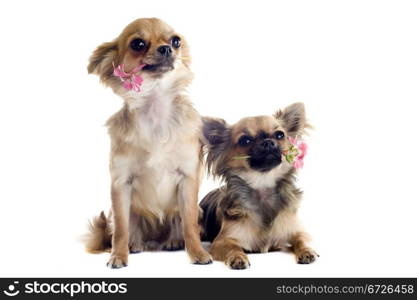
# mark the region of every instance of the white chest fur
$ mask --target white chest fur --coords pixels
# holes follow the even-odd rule
[[[267,230],[262,229],[259,225],[260,221],[252,219],[249,219],[245,222],[240,222],[235,226],[231,226],[228,231],[227,236],[238,240],[240,245],[246,250],[253,251],[268,252],[270,248],[286,247],[291,236],[300,231],[302,227],[296,214],[288,211],[281,211],[275,219],[271,227]]]
[[[256,190],[263,190],[273,188],[278,180],[288,173],[291,167],[285,160],[279,166],[267,172],[260,172],[251,170],[249,171],[243,171],[238,174],[236,174],[244,180],[244,181],[248,183],[250,187]]]
[[[246,250],[253,251],[267,252],[270,248],[286,247],[290,237],[301,229],[301,225],[295,212],[288,210],[281,210],[271,225],[268,229],[263,228],[261,219],[259,215],[255,214],[242,223],[242,221],[235,226],[231,226],[228,233],[228,236],[238,240],[240,245]],[[259,201],[265,201],[263,202],[273,201],[271,197],[272,193],[272,189],[276,186],[276,182],[284,176],[290,170],[291,166],[284,162],[280,166],[268,172],[263,173],[252,171],[242,172],[237,175],[248,183],[250,187],[258,191],[260,197]]]
[[[133,206],[148,211],[162,219],[166,212],[177,207],[177,191],[180,181],[186,176],[194,176],[199,166],[199,146],[197,133],[198,127],[195,120],[199,120],[199,117],[194,119],[187,119],[181,115],[181,105],[175,102],[178,98],[183,96],[172,88],[173,80],[169,75],[163,79],[144,84],[140,93],[136,93],[131,91],[124,95],[134,121],[128,125],[133,127],[128,134],[122,137],[128,150],[120,153],[114,153],[111,162],[111,172],[113,184],[131,186]],[[187,105],[184,109],[188,109]]]

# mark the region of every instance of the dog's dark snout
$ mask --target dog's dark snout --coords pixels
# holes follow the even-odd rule
[[[269,150],[274,148],[276,147],[275,142],[271,139],[264,139],[266,140],[262,141],[261,145],[265,150]]]
[[[157,50],[158,52],[164,56],[168,56],[171,55],[172,51],[172,48],[171,47],[167,45],[162,45],[164,46],[160,46]]]

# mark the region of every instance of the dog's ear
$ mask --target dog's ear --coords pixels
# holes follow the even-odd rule
[[[104,43],[97,48],[90,57],[89,62],[87,69],[90,74],[92,73],[100,76],[101,79],[104,80],[111,76],[113,71],[113,62],[116,60],[118,52],[118,44],[117,39],[113,41]]]
[[[206,143],[213,146],[220,144],[224,142],[228,139],[229,131],[227,123],[222,119],[219,119],[207,117],[203,117],[203,133]]]
[[[230,146],[231,140],[231,131],[230,127],[224,120],[205,117],[203,119],[203,129],[204,141],[208,146],[207,148],[206,167],[209,173],[215,176],[222,176],[227,172],[227,168],[226,159],[228,151],[227,151]]]
[[[288,135],[292,137],[297,137],[295,136],[304,134],[304,130],[310,126],[307,124],[305,112],[305,107],[303,103],[299,102],[291,105],[275,113],[274,117],[278,119],[282,123],[286,130]]]

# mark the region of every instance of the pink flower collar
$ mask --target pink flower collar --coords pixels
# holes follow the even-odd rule
[[[307,153],[307,145],[305,142],[295,139],[297,138],[288,137],[288,139],[291,145],[288,149],[282,152],[287,162],[293,164],[294,168],[298,169],[303,167],[304,163],[303,159]]]
[[[143,80],[142,76],[135,74],[138,72],[146,65],[142,64],[136,67],[129,72],[125,72],[124,69],[124,64],[118,65],[116,68],[113,63],[114,70],[113,73],[114,76],[121,78],[120,79],[123,83],[123,87],[127,90],[133,90],[136,92],[140,92],[140,88],[143,82]]]

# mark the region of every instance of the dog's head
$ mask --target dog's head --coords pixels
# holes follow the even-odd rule
[[[189,50],[186,42],[182,36],[174,31],[171,27],[159,19],[153,18],[138,19],[129,24],[116,39],[111,42],[107,42],[99,46],[93,53],[90,58],[88,68],[88,73],[93,73],[98,75],[104,84],[111,86],[116,92],[122,83],[113,74],[114,66],[124,65],[124,71],[129,72],[140,65],[144,65],[139,74],[146,80],[150,80],[162,77],[169,72],[184,68],[188,69],[190,62]]]
[[[249,172],[255,175],[265,173],[278,168],[287,168],[288,170],[292,167],[282,158],[282,152],[291,147],[287,137],[299,137],[303,135],[307,126],[305,114],[304,104],[300,103],[295,103],[277,112],[272,116],[265,116],[249,117],[242,119],[234,125],[228,125],[225,121],[220,119],[204,118],[204,124],[203,131],[208,147],[207,164],[209,172],[217,176],[224,176],[236,174],[243,172]]]

